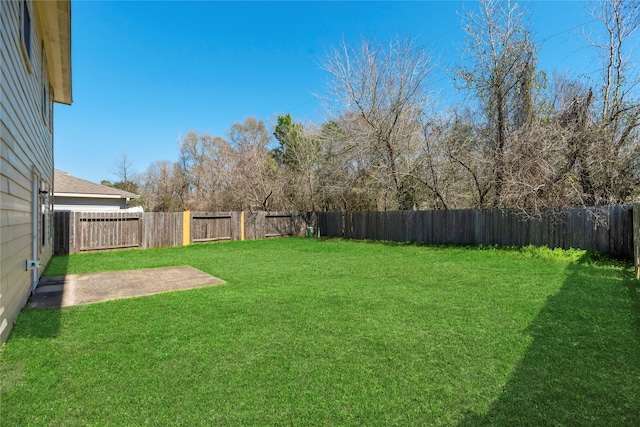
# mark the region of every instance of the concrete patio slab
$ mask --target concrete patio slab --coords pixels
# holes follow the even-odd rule
[[[148,295],[165,292],[190,289],[221,284],[226,282],[202,271],[189,266],[178,266],[147,269],[59,276],[45,276],[41,278],[29,302],[29,306],[33,308],[54,308],[88,304],[110,300]]]

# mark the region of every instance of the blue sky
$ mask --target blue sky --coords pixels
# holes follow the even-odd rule
[[[446,67],[458,62],[464,38],[461,13],[477,4],[472,1],[373,2],[324,2],[110,1],[72,1],[72,50],[73,106],[57,105],[55,111],[55,167],[94,182],[117,179],[112,172],[116,159],[126,152],[136,171],[141,173],[156,160],[177,160],[180,137],[191,131],[224,136],[232,124],[249,116],[256,116],[272,126],[278,114],[291,113],[295,120],[320,123],[327,119],[315,94],[324,93],[328,75],[318,66],[326,50],[342,41],[358,41],[362,35],[384,41],[399,35],[416,37],[417,41],[435,50],[439,65],[433,77],[433,87],[441,92],[441,100],[462,99],[451,86]],[[530,8],[535,41],[543,41],[539,55],[540,68],[576,76],[597,76],[597,64],[581,33],[584,26],[594,25],[583,1],[536,1],[521,3]]]

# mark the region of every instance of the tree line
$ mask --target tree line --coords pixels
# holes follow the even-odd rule
[[[432,51],[406,36],[383,42],[364,38],[357,44],[343,43],[327,51],[320,64],[331,79],[323,99],[331,117],[323,124],[296,122],[289,113],[278,117],[273,130],[253,116],[232,125],[225,137],[189,132],[182,140],[177,161],[158,161],[134,178],[127,178],[126,155],[119,165],[120,187],[142,195],[141,203],[149,211],[308,210],[391,210],[507,207],[534,211],[561,206],[592,206],[627,203],[640,195],[640,103],[638,97],[640,78],[633,56],[633,36],[640,22],[640,1],[604,0],[591,4],[601,31],[586,38],[596,53],[593,62],[601,64],[600,78],[588,80],[541,72],[537,64],[539,45],[532,40],[528,11],[514,2],[483,0],[462,18],[466,36],[461,65],[451,68],[450,75],[458,89],[468,96],[465,102],[436,112],[433,106],[439,103],[431,85],[436,62]]]

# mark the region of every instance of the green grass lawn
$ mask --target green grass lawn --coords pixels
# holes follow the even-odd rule
[[[531,425],[640,426],[640,287],[628,265],[614,262],[585,262],[586,253],[536,249],[510,250],[426,247],[350,241],[296,238],[197,245],[191,247],[76,255],[54,258],[46,272],[50,275],[181,265],[190,265],[228,281],[225,285],[62,309],[24,309],[1,354],[1,424],[50,426],[197,425],[425,425],[498,426]]]

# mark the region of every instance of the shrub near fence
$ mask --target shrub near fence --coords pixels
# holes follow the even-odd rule
[[[633,259],[633,219],[631,206],[612,206],[601,208],[577,208],[559,209],[543,213],[539,216],[526,217],[521,211],[494,209],[471,210],[409,211],[326,213],[318,213],[318,224],[324,236],[420,243],[428,244],[524,246],[531,245],[563,248],[592,249],[610,254],[617,258]]]

